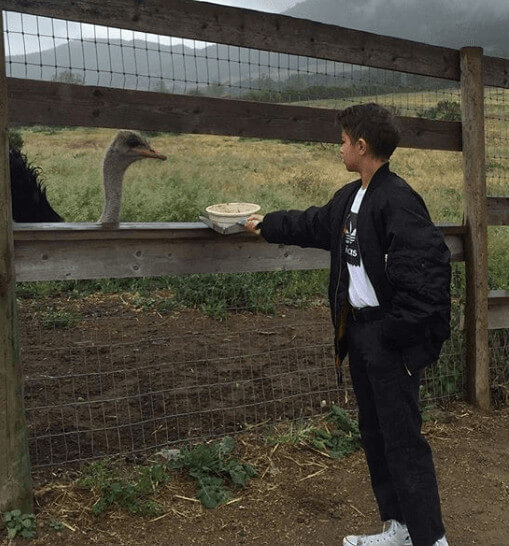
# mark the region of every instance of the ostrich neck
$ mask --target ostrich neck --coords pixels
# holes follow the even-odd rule
[[[103,165],[103,193],[104,197],[103,210],[99,222],[110,224],[118,224],[120,220],[122,189],[123,180],[125,172],[130,164],[130,162],[123,162],[116,157],[109,150],[105,157]]]

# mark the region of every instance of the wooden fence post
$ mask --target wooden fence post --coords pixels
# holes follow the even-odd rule
[[[0,14],[0,512],[19,508],[23,513],[31,513],[33,509],[31,470],[28,446],[28,439],[24,408],[21,370],[19,352],[19,337],[15,291],[14,259],[11,204],[7,124],[8,120],[7,94],[2,18]]]
[[[465,323],[468,377],[468,393],[470,401],[481,408],[486,409],[490,408],[488,331],[488,259],[487,236],[487,207],[485,165],[484,98],[483,69],[483,49],[475,47],[465,47],[460,50],[462,131],[465,205],[464,220],[466,227],[465,242],[466,296]]]

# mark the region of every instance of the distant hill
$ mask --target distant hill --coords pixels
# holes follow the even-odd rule
[[[375,33],[458,49],[464,46],[479,46],[484,48],[486,55],[499,56],[509,58],[509,0],[503,0],[413,0],[359,0],[355,2],[348,0],[304,0],[283,13],[288,15]]]
[[[340,74],[326,76],[325,61],[314,61],[311,70],[305,59],[290,55],[270,53],[223,45],[212,45],[206,48],[196,49],[182,45],[168,47],[159,43],[143,41],[97,40],[72,40],[65,44],[40,52],[7,57],[7,74],[12,77],[51,80],[57,76],[72,69],[72,76],[86,84],[147,90],[154,89],[179,93],[199,87],[217,87],[218,96],[225,92],[224,86],[231,85],[241,87],[247,92],[251,89],[261,89],[273,86],[275,81],[283,81],[300,71],[316,80],[317,76],[313,71],[321,72],[322,84],[338,86],[350,85],[352,78],[350,74],[348,80],[341,79]],[[166,88],[161,89],[163,80]]]

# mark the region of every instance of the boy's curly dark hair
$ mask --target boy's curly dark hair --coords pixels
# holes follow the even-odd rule
[[[396,126],[393,116],[389,110],[375,103],[369,103],[367,104],[355,105],[342,110],[338,114],[338,119],[340,127],[354,142],[362,138],[367,142],[370,151],[372,155],[380,159],[389,159],[399,143],[400,137],[399,132]]]

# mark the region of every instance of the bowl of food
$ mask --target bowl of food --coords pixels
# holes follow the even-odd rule
[[[259,205],[251,203],[222,203],[209,206],[205,209],[211,221],[221,225],[230,225],[245,221],[249,217],[259,211],[261,207]]]

